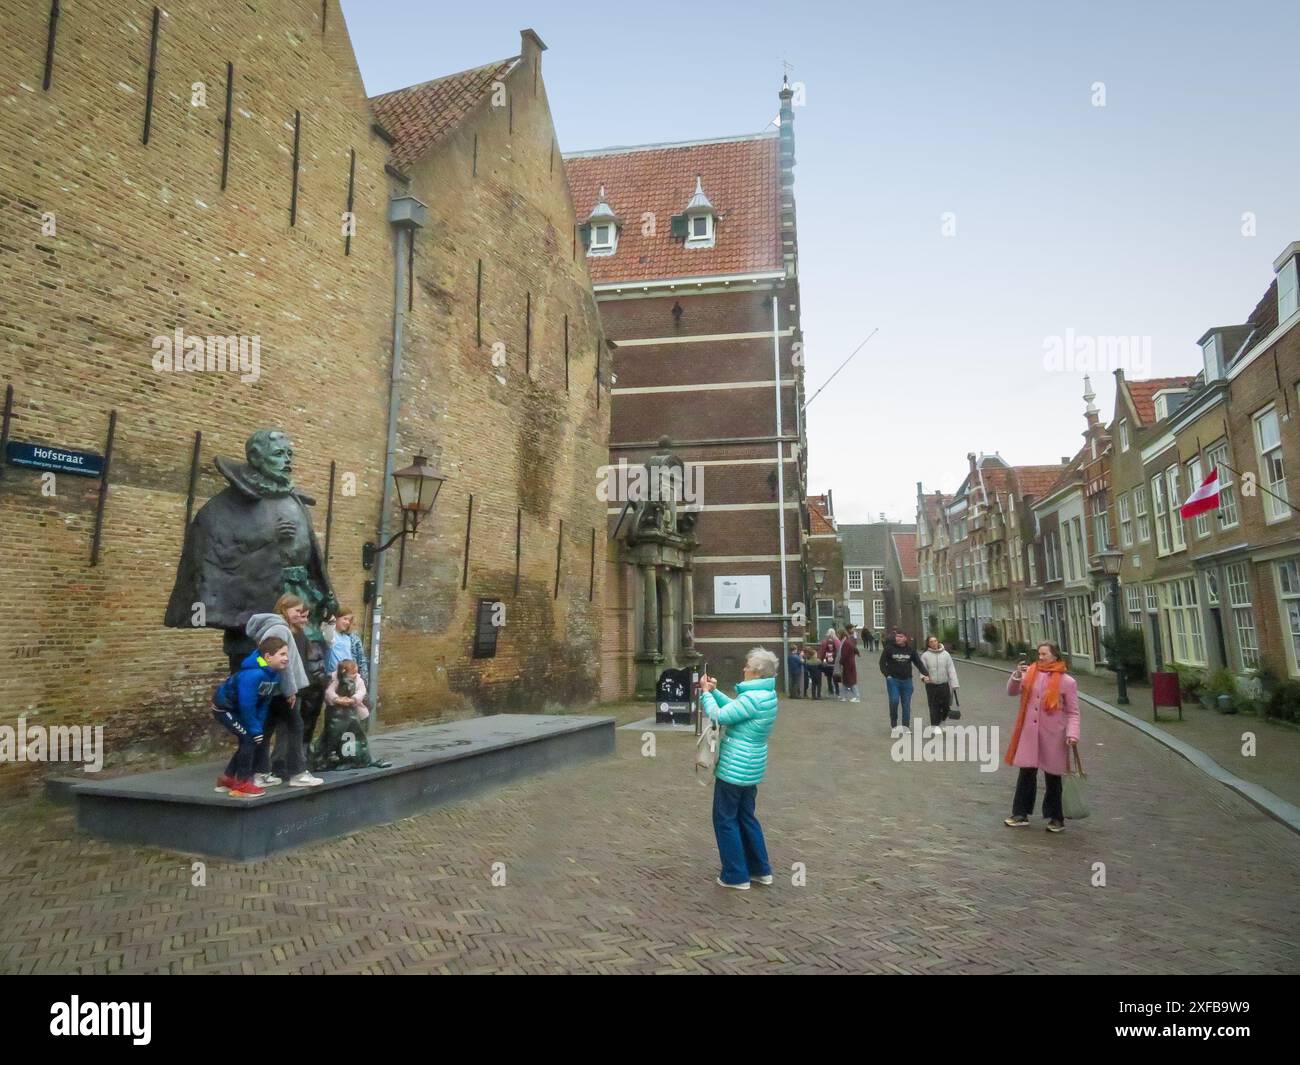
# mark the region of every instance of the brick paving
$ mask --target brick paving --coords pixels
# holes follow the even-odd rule
[[[709,819],[710,791],[691,778],[689,736],[657,733],[657,757],[643,757],[640,732],[619,731],[616,756],[534,778],[397,823],[254,863],[206,862],[207,886],[192,887],[190,857],[78,838],[67,809],[37,802],[9,808],[0,817],[0,971],[11,973],[631,972],[1166,973],[1193,972],[1293,972],[1300,968],[1300,838],[1165,749],[1092,708],[1084,707],[1083,746],[1095,815],[1059,836],[1002,827],[1013,787],[1012,770],[982,774],[974,764],[892,762],[883,692],[866,674],[863,704],[784,702],[758,807],[778,876],[773,888],[729,893],[713,885],[717,862]],[[999,724],[1004,742],[1015,710],[994,673],[972,669],[963,674],[965,724]],[[1090,886],[1094,862],[1105,862],[1107,887]],[[807,886],[792,886],[790,868],[806,865]],[[494,862],[505,863],[506,885],[491,885]],[[644,707],[625,707],[625,721],[644,714]]]

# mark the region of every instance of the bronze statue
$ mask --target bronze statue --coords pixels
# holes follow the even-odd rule
[[[293,449],[288,435],[278,429],[259,429],[246,440],[246,464],[217,457],[214,464],[230,484],[203,505],[188,528],[164,622],[167,627],[190,628],[197,623],[224,630],[227,655],[245,653],[250,645],[244,627],[252,614],[270,612],[281,593],[293,593],[309,604],[310,620],[306,634],[311,641],[321,641],[320,623],[338,609],[308,509],[316,501],[293,487]],[[202,616],[195,608],[202,603]]]

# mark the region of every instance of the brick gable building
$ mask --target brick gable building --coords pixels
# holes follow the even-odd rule
[[[667,435],[675,452],[702,474],[702,505],[695,530],[693,640],[712,672],[725,682],[738,680],[744,652],[759,643],[779,652],[784,640],[801,638],[789,628],[793,604],[807,600],[801,576],[806,465],[793,188],[794,134],[790,89],[782,90],[780,132],[685,143],[571,153],[564,157],[579,218],[584,220],[579,247],[589,265],[605,331],[615,346],[609,462],[644,463]],[[616,617],[645,625],[639,591],[613,555],[608,608]],[[620,686],[606,688],[607,696],[628,690],[632,640],[617,642],[610,624],[603,659]],[[615,500],[609,508],[612,524],[622,508]],[[673,648],[685,634],[672,633]]]

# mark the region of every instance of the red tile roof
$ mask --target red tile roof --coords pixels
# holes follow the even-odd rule
[[[766,133],[744,138],[647,148],[618,148],[566,157],[565,162],[577,217],[584,222],[597,202],[600,187],[604,185],[607,201],[623,223],[615,255],[587,258],[593,283],[650,280],[774,271],[782,268],[779,219],[780,174],[777,135]],[[683,212],[693,195],[697,176],[718,214],[714,248],[686,248],[681,238],[671,237],[670,218]],[[653,235],[643,234],[643,217],[648,211],[656,217]]]
[[[1125,383],[1137,414],[1144,426],[1149,426],[1157,422],[1154,399],[1156,393],[1166,389],[1186,389],[1191,387],[1195,379],[1193,375],[1130,381],[1126,379]]]
[[[1061,475],[1064,469],[1060,464],[1045,465],[1018,466],[1014,468],[1017,483],[1022,498],[1031,495],[1037,498],[1042,498]]]
[[[514,57],[373,97],[370,101],[377,120],[396,140],[392,148],[392,161],[399,167],[406,167],[422,156],[439,140],[450,132],[480,103],[490,95],[493,82],[504,79],[520,58]]]
[[[836,531],[833,523],[827,518],[827,508],[828,504],[826,497],[822,496],[808,496],[808,503],[810,518],[810,535],[827,534],[832,534]]]
[[[916,547],[916,533],[893,533],[892,537],[903,579],[908,580],[919,580],[919,566]]]

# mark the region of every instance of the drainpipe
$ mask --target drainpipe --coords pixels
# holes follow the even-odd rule
[[[787,589],[784,475],[784,444],[778,440],[776,445],[778,492],[779,549],[781,585],[782,644],[782,672],[785,679],[785,692],[789,694],[789,631],[788,614],[789,606]],[[774,357],[776,433],[779,438],[782,434],[781,377],[779,320],[779,294],[774,288],[772,297]]]
[[[427,206],[412,196],[398,196],[390,200],[388,220],[395,230],[394,253],[393,353],[391,362],[387,419],[387,439],[377,543],[384,546],[391,534],[390,521],[392,478],[396,463],[397,422],[399,408],[406,291],[407,265],[410,246],[415,231],[424,227],[427,217]],[[379,711],[381,640],[386,552],[381,550],[375,558],[375,594],[372,617],[370,657],[370,729],[376,724]]]

